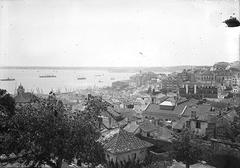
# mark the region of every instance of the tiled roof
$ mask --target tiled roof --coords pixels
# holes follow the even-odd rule
[[[112,140],[111,139],[115,134],[119,133],[119,128],[115,128],[110,130],[108,129],[102,130],[101,133],[101,137],[99,139],[100,142],[105,143],[110,141],[108,140]]]
[[[214,75],[214,73],[212,71],[208,70],[205,71],[201,74],[204,75]]]
[[[124,119],[123,116],[112,107],[108,106],[110,107],[107,107],[107,111],[106,111],[114,120],[119,121],[123,120]]]
[[[173,132],[167,128],[165,127],[159,127],[157,132],[159,140],[160,139],[169,141],[169,139],[170,141],[173,136]]]
[[[240,62],[235,62],[235,63],[231,65],[230,69],[233,70],[235,70],[240,71]]]
[[[123,108],[119,108],[115,110],[124,117],[128,118],[128,120],[132,121],[137,120],[136,114],[137,114],[135,110],[131,109]]]
[[[235,119],[233,118],[237,116],[237,114],[235,110],[231,110],[233,111],[230,111],[226,113],[221,115],[222,116],[216,115],[214,116],[209,119],[209,122],[214,123],[218,124],[217,125],[229,124]]]
[[[124,127],[124,130],[129,131],[127,132],[135,133],[139,127],[139,125],[135,122],[137,121],[133,122],[132,122],[128,124]]]
[[[177,105],[179,105],[187,101],[188,101],[188,99],[184,97],[180,97],[177,101]]]
[[[185,124],[190,118],[188,117],[184,117],[180,118],[180,119],[175,122],[177,123],[174,123],[173,127],[172,125],[173,129],[183,130],[181,129],[183,129]]]
[[[185,111],[184,115],[186,116],[190,116],[192,111],[196,111],[197,116],[204,115],[212,115],[218,113],[215,111],[211,111],[211,105],[207,104],[195,105],[193,104],[192,106],[188,106],[186,110]]]
[[[238,116],[236,111],[235,110],[231,110],[233,111],[230,111],[223,115],[223,119],[224,118],[230,122],[233,122],[235,117],[237,117]]]
[[[175,106],[175,102],[168,100],[163,101],[160,105],[167,106]]]
[[[177,119],[180,113],[184,110],[185,106],[189,106],[193,104],[196,104],[197,102],[197,100],[193,99],[188,100],[190,101],[186,101],[178,105],[172,110],[164,110],[159,108],[161,107],[157,104],[149,104],[146,109],[142,114],[145,115],[149,115],[155,117],[166,117],[173,118]]]
[[[143,130],[145,132],[151,132],[157,129],[155,125],[149,121],[145,120],[147,121],[145,121],[141,124],[140,124],[139,128]]]
[[[190,106],[195,105],[197,104],[198,100],[194,99],[189,99],[191,100],[183,101],[179,104],[172,110],[164,110],[160,108],[160,105],[156,104],[149,104],[146,109],[142,114],[145,116],[150,116],[160,118],[164,118],[178,119],[181,113],[184,111],[183,115],[185,116],[187,115],[188,117],[191,113]],[[201,108],[200,111],[206,111]]]
[[[146,148],[151,146],[153,145],[136,137],[135,136],[134,134],[126,131],[122,129],[120,129],[118,133],[113,136],[111,140],[107,142],[104,146],[104,149],[109,152],[114,154],[118,153],[122,153],[127,152],[134,150]]]
[[[142,114],[145,116],[146,115],[156,117],[165,117],[176,118],[178,117],[178,113],[175,112],[175,110],[164,110],[159,108],[161,107],[157,104],[149,104],[146,109]]]

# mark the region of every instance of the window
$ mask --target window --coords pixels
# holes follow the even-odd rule
[[[200,121],[196,121],[196,128],[199,128],[200,130],[201,126],[201,122]]]
[[[132,155],[132,159],[136,159],[136,153],[135,153],[130,154]]]

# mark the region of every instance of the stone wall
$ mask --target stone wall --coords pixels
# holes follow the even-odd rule
[[[226,154],[231,155],[240,159],[240,143],[235,143],[223,140],[215,139],[211,139],[212,144],[213,148],[215,154],[220,154],[222,155]]]

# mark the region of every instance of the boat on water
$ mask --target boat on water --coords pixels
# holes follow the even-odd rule
[[[41,75],[38,77],[43,78],[56,78],[56,75]]]
[[[77,80],[86,80],[86,78],[84,77],[78,77]]]
[[[0,79],[0,81],[15,81],[15,79],[13,78],[2,78],[4,79]]]
[[[104,76],[104,74],[97,74],[94,76],[99,77]]]

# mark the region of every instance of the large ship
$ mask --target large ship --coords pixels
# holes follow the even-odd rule
[[[4,79],[0,79],[0,81],[15,81],[15,79],[13,78],[2,78]]]
[[[99,77],[104,76],[104,74],[97,74],[94,76]]]
[[[41,75],[38,77],[43,78],[56,78],[56,75]]]
[[[84,77],[78,77],[77,80],[86,80],[86,78]]]

